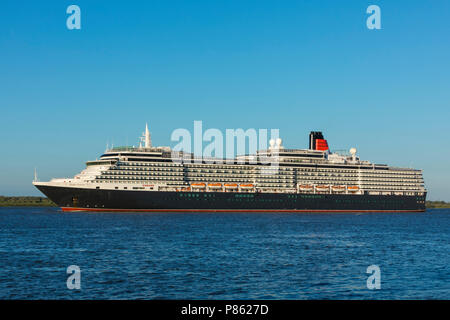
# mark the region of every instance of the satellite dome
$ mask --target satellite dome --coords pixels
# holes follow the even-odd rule
[[[269,143],[271,148],[272,147],[275,145],[275,140],[274,139],[270,139]]]

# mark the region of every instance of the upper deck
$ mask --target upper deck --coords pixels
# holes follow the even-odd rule
[[[100,188],[152,190],[177,190],[198,189],[206,191],[243,192],[329,193],[364,194],[396,194],[413,195],[426,193],[421,170],[406,168],[391,167],[385,164],[375,164],[356,157],[356,148],[351,148],[349,153],[331,152],[326,141],[321,133],[311,132],[310,149],[288,149],[283,147],[280,139],[271,142],[269,148],[256,151],[254,154],[244,154],[231,159],[208,157],[198,157],[191,152],[174,151],[169,147],[151,147],[149,135],[145,138],[146,144],[138,147],[119,147],[108,149],[96,160],[87,162],[87,168],[72,179],[64,179],[52,180],[56,184],[93,186]]]

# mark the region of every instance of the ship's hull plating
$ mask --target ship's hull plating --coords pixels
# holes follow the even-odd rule
[[[46,186],[40,185],[36,187],[65,211],[101,211],[160,212],[291,212],[418,212],[425,211],[425,196],[387,195],[362,195],[340,194],[295,194],[273,193],[246,193],[224,192],[178,192],[89,189],[78,188]]]

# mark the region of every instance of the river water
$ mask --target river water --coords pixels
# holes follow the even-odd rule
[[[0,208],[0,299],[450,299],[450,209],[430,210],[425,213],[309,214],[305,213],[146,213],[62,213],[58,208]],[[67,289],[67,267],[76,265],[81,271],[79,279],[80,289]],[[372,275],[379,278],[380,289],[368,289],[366,268],[376,265],[380,272]]]

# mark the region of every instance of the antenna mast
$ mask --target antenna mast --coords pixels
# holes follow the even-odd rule
[[[148,129],[148,125],[146,122],[145,133],[145,148],[151,148],[151,138],[150,133]]]

